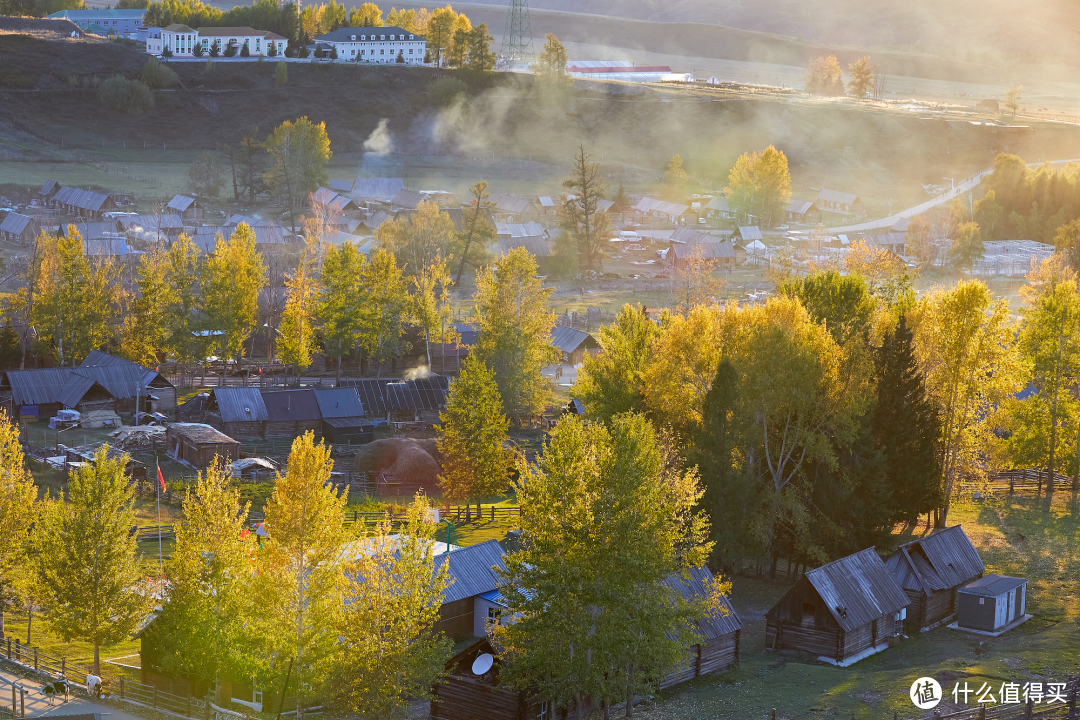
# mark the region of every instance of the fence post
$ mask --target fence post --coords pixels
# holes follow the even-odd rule
[[[493,504],[490,509],[491,511],[491,522],[493,523],[495,520],[495,505]]]
[[[61,676],[67,677],[66,676],[66,657],[62,658],[61,659]]]
[[[125,699],[124,677],[123,679],[122,675],[119,680],[119,692],[121,700]]]
[[[188,710],[187,715],[190,718],[192,715],[192,698],[189,691],[187,699]]]
[[[1026,711],[1025,717],[1029,720],[1033,717],[1033,700],[1029,699],[1027,706]]]
[[[1076,716],[1076,709],[1077,689],[1074,685],[1070,693],[1068,704],[1069,711],[1068,714],[1068,720],[1075,720]]]
[[[157,703],[158,689],[153,685],[152,703],[152,707],[157,708]]]
[[[38,648],[35,647],[33,650],[34,656],[34,668],[36,672],[38,669]]]
[[[7,657],[10,661],[12,658],[12,645],[10,636],[7,640]]]

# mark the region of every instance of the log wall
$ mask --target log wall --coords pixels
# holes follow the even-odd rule
[[[520,693],[515,690],[496,688],[475,679],[456,675],[452,675],[442,684],[433,689],[433,699],[430,706],[430,720],[526,720],[525,707]]]
[[[660,680],[661,689],[681,683],[709,673],[726,670],[738,662],[739,652],[740,630],[689,647],[685,660],[673,671]]]
[[[449,637],[472,637],[474,626],[474,599],[470,597],[461,600],[443,604],[440,608],[440,618],[433,627],[436,632],[442,632]]]

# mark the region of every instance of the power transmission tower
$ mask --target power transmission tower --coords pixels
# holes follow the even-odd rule
[[[511,66],[513,62],[524,62],[531,63],[534,59],[533,41],[529,16],[528,0],[510,0],[509,12],[500,54],[502,59]]]

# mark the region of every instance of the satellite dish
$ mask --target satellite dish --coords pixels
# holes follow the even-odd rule
[[[490,670],[493,664],[493,654],[485,653],[478,656],[474,661],[471,668],[474,675],[481,676]]]

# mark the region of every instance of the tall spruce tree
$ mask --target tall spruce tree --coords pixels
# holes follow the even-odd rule
[[[942,433],[939,413],[929,397],[915,357],[912,332],[907,326],[906,319],[902,316],[894,331],[886,335],[876,358],[877,374],[877,400],[872,419],[875,444],[884,452],[885,474],[891,496],[892,520],[914,523],[920,513],[928,513],[940,506],[940,451],[938,443]]]

